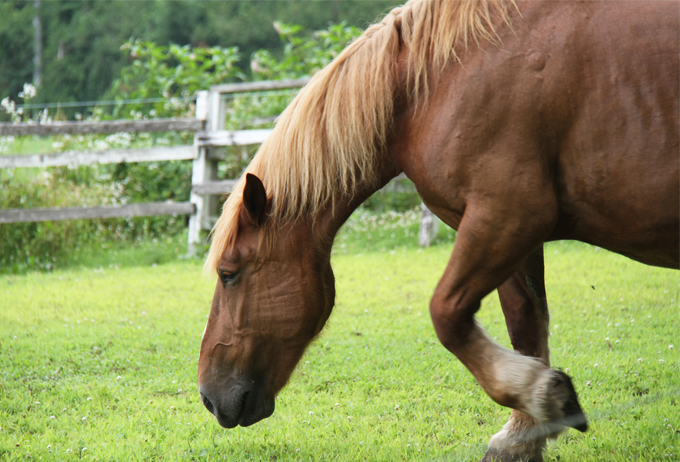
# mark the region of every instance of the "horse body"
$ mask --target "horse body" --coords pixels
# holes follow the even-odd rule
[[[654,2],[520,2],[516,5],[490,1],[413,0],[372,27],[328,68],[318,74],[293,102],[227,202],[217,226],[207,267],[220,275],[202,344],[199,362],[199,388],[204,403],[223,426],[249,425],[273,413],[275,394],[285,385],[299,358],[330,316],[335,294],[330,258],[333,237],[360,202],[402,171],[413,181],[427,206],[458,233],[451,259],[434,293],[430,308],[434,326],[441,343],[461,360],[493,400],[514,409],[507,426],[492,438],[487,458],[540,460],[546,436],[561,431],[564,424],[585,431],[585,420],[569,377],[549,368],[548,329],[549,316],[543,274],[543,242],[577,238],[649,264],[677,268],[680,263],[679,236],[678,112],[680,80],[678,76],[678,4]],[[482,298],[497,288],[515,352],[494,343],[474,321]],[[424,23],[448,14],[469,29],[450,40],[433,25],[438,41],[417,41]],[[435,42],[449,40],[454,50],[437,51]],[[374,53],[391,62],[384,65],[369,60]],[[430,72],[422,71],[422,60],[429,61]],[[364,66],[372,71],[365,75],[357,72]]]
[[[427,205],[450,226],[457,229],[467,207],[473,202],[486,202],[481,207],[505,206],[508,220],[518,220],[525,229],[535,220],[543,241],[573,239],[594,244],[648,264],[678,268],[678,94],[677,59],[678,53],[677,4],[668,2],[665,9],[648,3],[597,3],[582,11],[582,5],[560,2],[518,4],[523,17],[512,19],[514,25],[526,20],[533,28],[498,31],[503,47],[485,43],[482,50],[470,50],[457,62],[450,63],[437,81],[433,82],[427,110],[415,117],[408,110],[401,118],[390,148],[408,177],[413,180]],[[635,28],[655,31],[654,35],[633,34]],[[497,224],[507,229],[507,222]]]

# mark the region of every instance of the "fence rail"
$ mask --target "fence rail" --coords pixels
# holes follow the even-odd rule
[[[158,147],[135,149],[118,149],[95,152],[88,151],[80,152],[73,151],[60,153],[24,155],[0,156],[0,168],[44,167],[71,166],[98,164],[109,164],[177,160],[194,160],[198,153],[193,145],[185,145],[183,146]]]
[[[271,133],[272,129],[258,129],[252,130],[227,131],[223,130],[212,132],[196,132],[196,142],[198,146],[208,148],[230,146],[238,146],[262,144]]]
[[[145,203],[91,207],[55,208],[17,209],[0,210],[0,224],[9,223],[53,221],[83,219],[149,216],[156,215],[189,215],[195,213],[195,205],[189,202],[167,203],[161,202],[159,203]]]
[[[205,124],[205,120],[182,118],[167,118],[163,119],[143,120],[124,120],[89,122],[54,122],[42,124],[26,123],[15,124],[9,123],[0,123],[0,136],[22,136],[33,135],[42,136],[72,134],[96,134],[125,132],[130,133],[177,131],[195,131],[202,130]]]

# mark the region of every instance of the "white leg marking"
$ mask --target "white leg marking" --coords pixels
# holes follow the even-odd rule
[[[514,408],[532,416],[541,422],[548,422],[563,416],[560,407],[555,401],[550,392],[550,384],[556,373],[552,370],[540,359],[529,357],[503,347],[489,338],[483,328],[475,323],[475,329],[470,335],[470,340],[461,356],[465,358],[466,365],[473,373],[482,387],[491,398],[501,403],[509,403]]]

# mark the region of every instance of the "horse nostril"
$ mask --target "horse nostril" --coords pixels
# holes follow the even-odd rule
[[[202,401],[204,405],[210,413],[214,414],[214,407],[210,400],[202,393],[199,393]]]

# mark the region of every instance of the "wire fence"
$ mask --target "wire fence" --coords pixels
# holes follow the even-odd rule
[[[109,106],[119,106],[133,104],[140,104],[171,103],[193,101],[197,100],[194,94],[194,96],[163,98],[165,97],[149,98],[125,99],[113,100],[101,100],[68,102],[38,103],[32,103],[16,105],[16,109],[41,109],[64,108],[86,107]],[[289,90],[285,91],[261,91],[257,92],[257,96],[291,96],[296,94],[296,91]],[[219,97],[223,100],[229,100],[254,96],[255,92],[242,94],[224,94]]]

